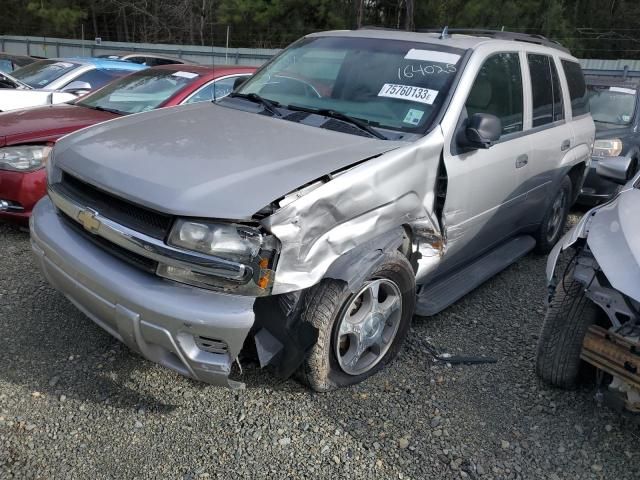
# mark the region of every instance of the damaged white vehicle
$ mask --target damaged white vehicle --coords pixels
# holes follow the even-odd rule
[[[612,200],[589,211],[574,228],[565,235],[554,248],[548,260],[547,277],[550,288],[550,303],[538,345],[537,372],[540,377],[553,385],[565,388],[576,386],[584,362],[593,365],[604,375],[599,375],[598,387],[606,386],[604,398],[618,408],[622,407],[640,414],[640,175],[630,179],[636,169],[633,159],[622,157],[601,159],[597,166],[597,173],[606,179],[625,186]],[[562,251],[568,260],[558,263]]]
[[[585,174],[595,133],[578,61],[558,45],[538,37],[498,32],[475,34],[361,30],[312,34],[293,44],[224,100],[129,116],[71,134],[57,143],[48,162],[49,195],[36,206],[31,221],[32,245],[47,279],[97,324],[147,358],[196,379],[222,385],[239,386],[230,376],[242,350],[255,347],[259,362],[285,377],[294,373],[314,389],[323,391],[360,382],[397,356],[413,315],[434,315],[536,246],[547,252],[558,239]]]

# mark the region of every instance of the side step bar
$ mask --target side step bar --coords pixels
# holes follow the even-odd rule
[[[584,338],[581,358],[588,363],[609,374],[620,378],[640,390],[640,344],[632,342],[622,336],[598,326],[591,326]]]
[[[464,296],[532,250],[536,243],[533,237],[524,235],[513,239],[491,251],[468,265],[444,278],[423,287],[418,291],[415,314],[421,316],[431,316],[440,312]]]

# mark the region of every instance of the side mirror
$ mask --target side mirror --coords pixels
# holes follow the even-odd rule
[[[61,90],[62,92],[69,93],[76,95],[82,95],[88,93],[92,88],[91,84],[87,82],[79,81],[73,81]]]
[[[246,77],[237,77],[234,82],[233,85],[233,89],[234,91],[238,89],[241,85],[245,83],[247,79]]]
[[[596,168],[597,174],[604,178],[612,181],[618,184],[624,185],[630,180],[634,169],[634,161],[630,158],[617,156],[619,157],[607,157],[599,158]]]
[[[458,142],[463,147],[474,149],[486,149],[491,147],[495,142],[499,140],[502,133],[502,127],[501,120],[494,115],[485,113],[475,113],[467,121],[464,130],[460,131],[458,137]]]

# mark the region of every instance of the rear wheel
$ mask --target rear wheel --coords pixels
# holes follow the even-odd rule
[[[583,363],[580,357],[584,338],[589,327],[596,322],[601,313],[600,309],[587,298],[584,291],[584,285],[576,281],[570,271],[566,278],[557,288],[546,314],[538,344],[536,364],[536,372],[540,378],[552,385],[563,388],[571,388],[576,385]]]
[[[415,305],[415,279],[413,270],[407,259],[400,252],[386,253],[383,263],[374,271],[366,282],[354,294],[349,290],[345,282],[329,279],[324,280],[310,292],[308,302],[302,316],[302,321],[311,323],[318,331],[318,338],[299,370],[301,380],[316,391],[327,391],[361,382],[381,369],[397,356],[409,328]]]
[[[536,252],[544,254],[549,253],[560,238],[564,230],[571,205],[571,200],[573,197],[573,188],[572,183],[569,177],[565,176],[562,180],[560,187],[547,211],[539,228],[535,234],[536,244]]]

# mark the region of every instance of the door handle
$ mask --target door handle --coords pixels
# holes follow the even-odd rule
[[[528,163],[528,155],[526,154],[522,154],[516,158],[516,168],[521,168],[527,165]]]
[[[565,151],[569,149],[570,147],[570,140],[566,139],[568,140],[564,140],[561,145],[561,151]]]

